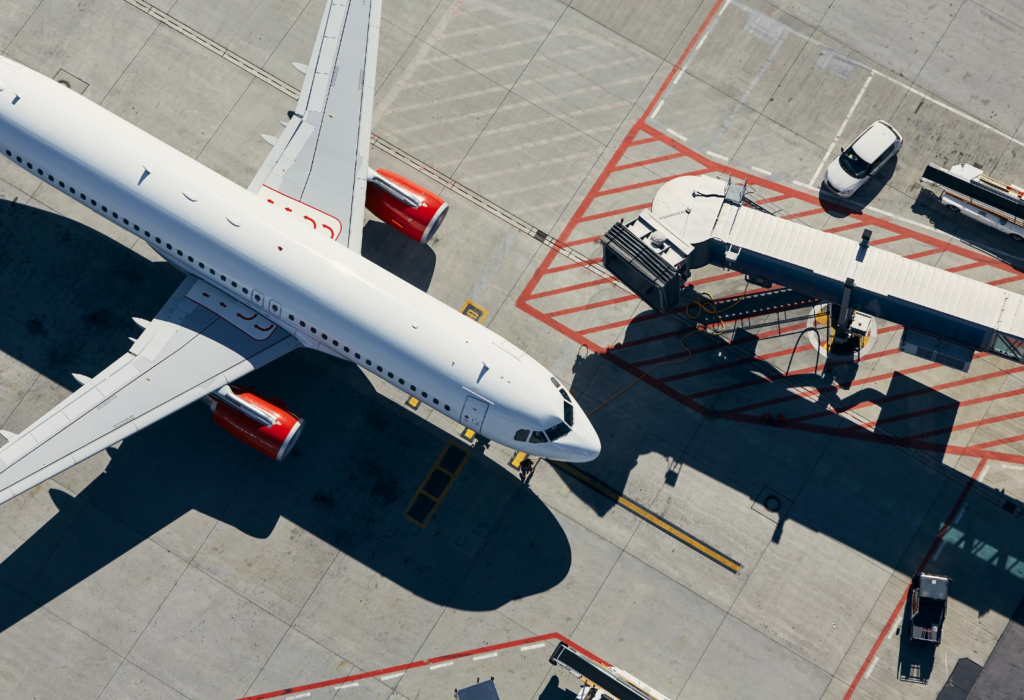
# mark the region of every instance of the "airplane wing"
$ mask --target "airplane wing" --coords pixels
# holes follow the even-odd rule
[[[189,275],[153,320],[149,322],[129,351],[20,434],[4,433],[9,441],[0,450],[0,504],[7,501],[149,425],[300,346],[300,342],[288,332],[202,280]]]
[[[295,67],[305,72],[303,87],[293,115],[280,137],[264,137],[275,146],[249,187],[250,191],[309,219],[318,230],[357,252],[361,252],[362,234],[381,9],[381,0],[328,0],[309,65]]]

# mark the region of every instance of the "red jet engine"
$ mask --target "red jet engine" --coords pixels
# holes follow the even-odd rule
[[[367,179],[366,208],[385,223],[417,242],[426,243],[433,237],[448,212],[448,204],[435,195],[416,184],[390,171],[369,169]]]
[[[304,426],[304,420],[286,409],[282,401],[269,399],[233,386],[223,388],[207,397],[216,423],[232,436],[263,454],[278,461],[283,460],[289,453],[296,442]]]

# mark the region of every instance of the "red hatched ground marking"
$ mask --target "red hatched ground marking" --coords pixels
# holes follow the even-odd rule
[[[594,279],[588,268],[600,265],[599,239],[613,222],[649,207],[657,187],[678,176],[723,173],[745,180],[762,195],[761,202],[785,206],[786,218],[798,219],[829,215],[846,216],[846,222],[824,229],[835,234],[870,227],[875,233],[872,246],[897,246],[909,260],[948,254],[954,272],[974,271],[995,286],[1024,279],[1022,272],[979,251],[870,214],[851,211],[809,193],[722,164],[658,131],[645,122],[721,6],[718,0],[638,121],[633,125],[600,174],[517,299],[517,307],[701,415],[755,424],[769,407],[794,412],[782,428],[852,438],[930,452],[936,456],[959,455],[1024,464],[1024,455],[995,449],[1017,441],[1010,437],[973,446],[954,445],[933,438],[954,437],[963,431],[1024,417],[1023,412],[1009,412],[936,430],[912,432],[905,424],[963,407],[1021,394],[1001,387],[1006,377],[1024,368],[984,373],[924,389],[941,391],[979,384],[979,398],[913,410],[875,420],[858,418],[836,426],[837,409],[810,403],[837,394],[839,387],[809,388],[798,380],[821,370],[816,348],[805,335],[770,352],[742,355],[744,343],[768,341],[799,330],[799,324],[782,322],[776,330],[762,329],[730,344],[707,342],[699,333],[689,338],[686,351],[678,347],[678,339],[692,328],[682,308],[665,316],[644,308],[638,298],[605,279]],[[736,283],[742,274],[709,267],[696,271],[692,284],[717,296],[724,294],[719,303],[724,308],[737,298]],[[854,380],[850,386],[864,388],[891,380],[896,373],[905,376],[942,369],[938,365],[905,355],[899,360],[910,366]],[[765,376],[750,372],[751,368],[790,358],[788,372]],[[557,249],[573,246],[589,258],[587,262],[564,263]],[[872,403],[879,406],[914,398],[921,390],[894,393]],[[898,356],[899,350],[893,347],[864,355],[860,363]],[[658,165],[658,175],[638,182],[636,168]],[[901,327],[880,322],[879,339],[887,339]],[[638,336],[609,348],[625,327]],[[724,349],[735,350],[728,361],[707,363]],[[658,364],[683,359],[687,364],[661,370]],[[840,412],[868,405],[857,401]],[[698,380],[704,384],[695,388],[688,385]],[[740,381],[733,374],[747,371]]]
[[[355,682],[364,679],[395,674],[418,668],[486,653],[504,650],[518,646],[527,645],[548,641],[558,641],[564,643],[600,664],[610,667],[608,663],[588,650],[574,643],[559,633],[551,633],[546,635],[538,636],[459,652],[434,658],[417,661],[411,663],[318,682],[245,697],[239,700],[265,700],[291,694],[320,689],[331,686]]]

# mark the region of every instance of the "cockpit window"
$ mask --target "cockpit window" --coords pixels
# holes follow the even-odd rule
[[[538,431],[534,431],[531,436],[529,442],[532,443],[545,443],[548,441],[543,432]]]
[[[514,436],[514,440],[519,441],[526,441],[530,435],[530,431],[527,429],[521,429],[517,430]]]
[[[550,377],[551,381],[553,385],[557,388],[561,388],[561,386],[557,379],[553,377]]]
[[[566,402],[571,402],[570,396],[569,395],[565,390],[564,388],[560,388],[559,391],[561,395],[562,395]]]
[[[566,402],[564,405],[564,419],[566,424],[571,427],[573,424],[573,407],[571,403]]]
[[[555,441],[563,437],[571,432],[571,429],[564,423],[558,423],[545,431],[545,433],[551,441]]]

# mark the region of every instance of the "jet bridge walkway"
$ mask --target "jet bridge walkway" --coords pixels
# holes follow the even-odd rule
[[[693,269],[709,264],[743,273],[750,278],[766,280],[841,308],[840,317],[849,320],[852,312],[861,312],[904,326],[901,350],[966,372],[975,351],[990,352],[1024,364],[1024,296],[896,255],[869,245],[871,231],[865,231],[860,242],[807,227],[797,221],[779,218],[748,203],[744,184],[704,175],[681,177],[664,185],[649,210],[644,210],[634,222],[614,225],[602,239],[605,266],[653,308],[666,314],[678,300],[679,290]]]

